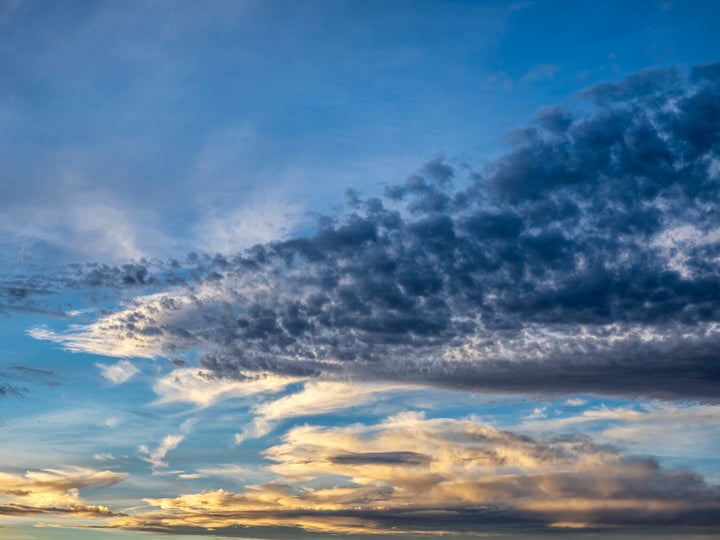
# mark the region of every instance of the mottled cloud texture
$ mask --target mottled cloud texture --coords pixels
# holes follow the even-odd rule
[[[134,296],[119,310],[59,333],[40,328],[32,333],[73,349],[117,356],[164,357],[188,349],[200,351],[200,364],[218,377],[242,379],[249,372],[359,380],[379,380],[460,388],[549,394],[581,392],[716,400],[720,395],[720,264],[720,64],[697,66],[687,74],[678,70],[651,70],[587,89],[571,104],[542,110],[531,124],[512,133],[513,149],[477,172],[438,160],[430,163],[401,185],[388,187],[383,198],[363,198],[351,192],[351,211],[343,217],[322,219],[314,235],[258,245],[235,256],[191,260],[190,270],[177,269],[153,279],[153,268],[139,265],[126,274],[94,268],[97,283],[135,287],[154,282],[154,294]],[[4,303],[17,302],[18,291],[5,288]],[[82,270],[75,279],[88,284]]]

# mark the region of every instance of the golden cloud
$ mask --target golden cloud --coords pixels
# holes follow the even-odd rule
[[[280,444],[270,448],[263,455],[274,463],[268,468],[277,475],[277,482],[247,486],[241,494],[220,490],[145,500],[156,509],[145,514],[114,519],[114,526],[143,529],[168,529],[190,527],[205,530],[242,526],[285,526],[341,532],[405,532],[423,530],[448,532],[472,525],[476,530],[497,528],[503,519],[545,527],[656,525],[671,519],[691,525],[706,525],[710,515],[720,515],[720,493],[690,472],[664,469],[651,459],[626,456],[613,447],[596,445],[586,437],[576,436],[541,441],[480,423],[474,419],[428,419],[417,413],[403,413],[371,426],[359,424],[341,427],[298,426],[287,433]]]

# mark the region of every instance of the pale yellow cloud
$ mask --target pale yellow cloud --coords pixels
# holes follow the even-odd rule
[[[274,463],[267,469],[276,475],[276,481],[259,485],[248,485],[239,493],[218,490],[145,500],[155,510],[116,520],[115,525],[128,528],[177,527],[223,528],[236,525],[301,527],[306,529],[349,532],[408,531],[421,525],[437,532],[449,532],[464,519],[482,520],[486,512],[504,512],[553,527],[614,526],[635,522],[652,524],[664,520],[720,511],[720,494],[690,472],[662,469],[654,460],[626,456],[611,447],[594,445],[587,437],[579,436],[543,441],[483,424],[476,419],[429,419],[419,413],[402,413],[375,425],[356,424],[342,427],[297,426],[286,433],[281,443],[268,449],[263,455]]]
[[[270,432],[278,421],[301,416],[311,416],[327,414],[350,408],[373,403],[380,399],[384,394],[415,389],[409,385],[387,384],[371,384],[353,383],[338,381],[311,381],[305,383],[301,391],[273,400],[264,402],[254,407],[253,412],[255,416],[253,424],[240,433],[236,434],[235,439],[237,444],[249,437],[260,437]]]
[[[28,471],[21,475],[4,472],[0,472],[0,505],[4,509],[3,513],[19,515],[52,512],[98,515],[111,515],[111,511],[106,507],[101,505],[87,505],[81,500],[79,491],[84,488],[96,489],[113,486],[127,477],[126,473],[78,467],[67,467],[60,469],[47,469]]]

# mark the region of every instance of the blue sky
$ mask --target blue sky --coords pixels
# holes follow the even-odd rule
[[[0,529],[10,538],[207,538],[391,538],[535,536],[649,538],[661,530],[680,538],[711,538],[720,531],[720,419],[717,353],[720,337],[720,229],[720,42],[715,38],[718,8],[715,2],[351,2],[40,2],[19,0],[0,4],[0,350]]]

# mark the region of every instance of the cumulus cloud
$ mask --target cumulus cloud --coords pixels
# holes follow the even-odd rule
[[[468,172],[439,160],[431,162],[401,185],[388,187],[384,198],[364,199],[350,192],[351,211],[342,218],[322,218],[314,235],[261,244],[234,256],[213,258],[213,270],[164,292],[135,299],[135,304],[63,333],[35,330],[34,336],[60,342],[68,348],[118,356],[158,356],[191,347],[201,351],[200,363],[220,377],[241,379],[248,370],[327,379],[380,380],[461,388],[551,394],[570,392],[718,399],[720,376],[717,351],[720,346],[720,237],[716,231],[720,213],[720,87],[715,64],[696,67],[688,74],[672,69],[643,71],[620,81],[595,86],[580,94],[587,106],[558,106],[541,110],[531,124],[512,133],[513,148],[481,171]]]
[[[359,532],[405,532],[423,529],[437,533],[459,531],[471,525],[474,531],[497,531],[513,521],[534,528],[569,527],[623,527],[641,525],[683,524],[690,527],[717,526],[720,507],[720,492],[688,471],[664,469],[651,459],[625,455],[613,447],[594,444],[588,437],[579,436],[540,440],[489,426],[472,419],[429,419],[418,413],[401,413],[375,425],[356,424],[342,427],[297,426],[287,433],[280,444],[265,451],[278,480],[266,484],[249,486],[241,493],[222,491],[192,493],[173,498],[147,499],[148,503],[159,510],[120,519],[118,524],[136,529],[174,527],[218,528],[234,526],[296,526],[311,530],[336,530]]]

